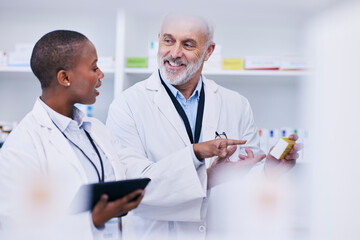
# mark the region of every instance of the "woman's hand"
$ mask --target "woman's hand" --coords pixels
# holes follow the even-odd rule
[[[125,214],[131,210],[137,207],[143,198],[146,190],[137,190],[121,198],[111,202],[108,202],[108,197],[106,194],[102,195],[100,199],[97,203],[93,209],[92,214],[92,219],[95,227],[100,227],[104,225],[108,221],[112,218],[120,216]]]

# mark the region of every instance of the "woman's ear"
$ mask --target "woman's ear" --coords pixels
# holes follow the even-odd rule
[[[69,76],[67,71],[65,70],[60,70],[59,72],[58,70],[57,76],[57,80],[59,84],[65,87],[69,87],[71,85]]]

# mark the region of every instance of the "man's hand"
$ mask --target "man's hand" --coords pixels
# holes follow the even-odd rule
[[[237,146],[232,146],[228,148],[227,153],[225,157],[219,157],[215,159],[210,168],[207,169],[208,181],[208,189],[209,189],[217,185],[228,181],[241,175],[245,173],[253,166],[258,162],[266,157],[265,153],[255,157],[252,151],[248,147],[245,149],[247,156],[239,154],[239,160],[235,162],[229,160],[229,158],[236,150]]]
[[[264,168],[265,172],[266,175],[270,177],[278,177],[285,173],[295,166],[296,162],[296,160],[299,156],[298,151],[302,149],[304,145],[297,143],[295,143],[291,151],[283,158],[285,159],[277,159],[271,155],[269,153],[267,156]],[[293,134],[289,136],[290,141],[291,140],[296,141],[299,137],[295,134]],[[273,148],[272,146],[269,152],[270,153]]]
[[[137,207],[143,198],[146,190],[137,190],[121,198],[111,202],[108,202],[108,197],[106,194],[102,195],[100,199],[95,206],[92,212],[92,219],[95,227],[100,227],[104,225],[108,221],[112,218],[120,216],[124,214]]]
[[[202,159],[211,157],[216,156],[223,158],[227,155],[228,149],[227,147],[233,145],[239,145],[244,144],[247,142],[244,140],[242,140],[224,139],[219,138],[214,140],[198,143],[193,145],[194,152],[196,156],[198,159]]]

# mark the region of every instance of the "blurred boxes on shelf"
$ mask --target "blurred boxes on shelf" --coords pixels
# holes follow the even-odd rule
[[[281,60],[280,66],[280,70],[286,71],[299,70],[307,70],[308,68],[308,63],[305,57],[296,56],[293,56],[289,57],[282,57]]]
[[[1,148],[5,141],[8,136],[12,130],[16,127],[18,123],[16,122],[8,122],[0,121],[0,148]]]
[[[75,106],[77,108],[81,111],[87,116],[89,117],[93,117],[93,105],[88,105],[76,103]]]
[[[283,138],[287,138],[292,134],[296,134],[298,137],[297,143],[302,143],[300,144],[305,145],[308,140],[308,133],[306,130],[302,129],[287,127],[283,127],[281,128],[269,129],[263,128],[258,130],[258,134],[260,139],[260,146],[261,150],[265,153],[269,153],[271,147],[275,146],[279,140],[279,139]],[[303,157],[304,155],[304,149],[299,152],[299,159],[300,161],[304,161]]]
[[[6,67],[7,65],[7,53],[3,51],[0,51],[0,67]]]
[[[13,67],[29,67],[30,65],[30,60],[34,44],[27,43],[23,43],[21,44],[16,44],[15,47],[15,52],[10,52],[8,55],[8,66]]]
[[[98,59],[97,64],[98,66],[101,70],[106,69],[114,69],[115,65],[115,58],[111,56],[100,56]]]
[[[244,65],[245,70],[279,70],[280,68],[280,58],[278,57],[255,57],[250,56],[252,57],[245,57],[245,67]]]
[[[240,58],[224,58],[222,62],[222,69],[225,70],[243,70],[244,68],[244,59]]]
[[[222,49],[221,45],[216,45],[214,51],[210,57],[204,64],[204,68],[203,68],[205,71],[220,70],[222,69]]]
[[[147,64],[148,62],[146,57],[128,57],[126,60],[126,67],[131,68],[147,68],[148,64]]]
[[[149,43],[148,54],[148,68],[152,70],[156,70],[158,66],[157,61],[157,55],[159,43],[158,41],[152,41]]]

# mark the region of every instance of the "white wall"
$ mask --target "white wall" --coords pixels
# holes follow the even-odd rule
[[[16,43],[30,42],[34,43],[45,33],[55,29],[72,29],[82,32],[94,43],[97,48],[99,56],[115,56],[116,36],[116,8],[126,8],[125,56],[147,56],[147,48],[150,41],[156,40],[162,18],[166,12],[180,9],[209,15],[215,24],[215,41],[222,46],[223,57],[242,57],[250,55],[255,56],[263,55],[268,56],[303,55],[303,28],[311,14],[313,6],[309,1],[294,2],[291,4],[286,1],[278,0],[269,2],[265,1],[256,4],[251,1],[234,1],[228,0],[209,3],[205,1],[186,1],[179,3],[175,9],[173,3],[158,0],[152,1],[119,2],[110,0],[103,4],[93,1],[75,1],[65,0],[60,4],[50,1],[32,1],[14,0],[7,2],[1,2],[0,7],[0,50],[13,51]],[[259,127],[276,128],[285,126],[301,128],[300,116],[296,108],[300,103],[299,94],[302,84],[300,77],[231,77],[209,76],[222,85],[239,92],[248,98],[253,107],[255,119]],[[36,79],[30,74],[0,73],[0,119],[7,120],[19,120],[24,114],[30,110],[34,100],[40,93]],[[112,89],[114,74],[105,74],[104,83],[101,89],[101,93],[94,108],[94,115],[104,121],[108,107],[113,97]],[[131,76],[128,80],[128,84],[138,81],[139,77]],[[26,91],[15,91],[20,86]],[[16,81],[19,77],[24,78],[22,82]],[[9,106],[9,98],[12,104]],[[316,8],[321,4],[317,3]]]
[[[0,50],[10,52],[15,50],[15,44],[20,43],[30,43],[34,44],[42,36],[46,33],[58,29],[66,29],[78,31],[84,34],[93,42],[97,49],[98,56],[115,56],[116,30],[116,10],[87,10],[69,9],[65,10],[34,8],[25,9],[23,8],[0,8]],[[35,77],[32,73],[16,73],[0,72],[0,119],[3,121],[19,121],[26,113],[30,111],[35,100],[41,93],[40,85]],[[108,107],[113,98],[113,91],[114,73],[105,74],[102,87],[100,89],[100,94],[94,107],[94,115],[104,121],[106,118]]]

